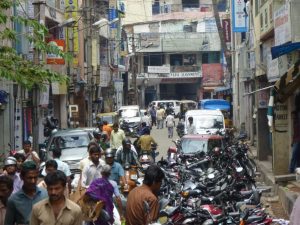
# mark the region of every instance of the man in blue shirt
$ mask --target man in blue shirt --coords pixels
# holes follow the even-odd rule
[[[109,148],[105,152],[105,159],[107,164],[111,166],[111,172],[109,178],[109,180],[113,180],[114,181],[118,184],[120,183],[120,179],[122,179],[122,181],[125,185],[126,184],[124,176],[124,170],[121,165],[117,162],[114,161],[114,159],[115,155],[113,150]]]
[[[21,190],[13,194],[8,200],[7,205],[7,209],[5,219],[5,225],[25,224],[29,224],[30,216],[31,216],[32,206],[36,203],[48,197],[46,190],[41,188],[37,187],[38,172],[38,168],[35,162],[31,161],[26,161],[22,166],[21,172],[20,176],[24,183]]]

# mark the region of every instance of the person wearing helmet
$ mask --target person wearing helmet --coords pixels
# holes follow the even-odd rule
[[[101,139],[101,135],[102,133],[98,130],[94,130],[93,133],[94,139],[93,137],[92,142],[95,142],[99,144],[99,143]]]
[[[112,180],[114,180],[119,186],[120,178],[125,185],[127,183],[124,177],[124,170],[120,163],[116,162],[115,161],[115,151],[109,148],[105,150],[105,158],[106,164],[110,165],[111,167],[111,173],[109,179]]]
[[[121,164],[123,168],[124,168],[126,164],[133,165],[139,165],[137,154],[137,153],[134,147],[129,139],[126,139],[122,141],[122,146],[120,146],[117,150],[115,158],[117,162]]]
[[[103,151],[104,151],[110,147],[110,144],[108,135],[104,130],[102,134],[101,133],[101,138],[99,144]]]
[[[14,183],[13,192],[14,193],[20,190],[21,190],[23,183],[22,179],[20,177],[19,173],[17,173],[17,161],[14,157],[10,156],[11,157],[7,157],[4,162],[4,172],[3,174],[8,176],[12,179]]]

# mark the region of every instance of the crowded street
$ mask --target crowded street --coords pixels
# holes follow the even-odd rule
[[[300,33],[299,24],[300,0],[0,0],[0,225],[274,225],[300,225]]]

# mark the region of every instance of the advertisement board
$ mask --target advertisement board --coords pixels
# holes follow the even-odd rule
[[[226,43],[230,43],[231,41],[231,28],[230,19],[223,19],[222,21],[222,25],[224,37],[224,39]]]
[[[46,58],[47,64],[65,65],[65,60],[60,56],[53,53],[47,53]],[[57,40],[49,40],[47,41],[49,45],[50,44],[56,46],[62,51],[65,51],[65,42],[64,40],[60,40],[56,39]]]
[[[222,86],[223,84],[223,73],[222,64],[216,63],[212,63],[214,64],[202,64],[202,85],[203,87],[216,86]]]
[[[245,13],[246,4],[245,4],[244,0],[232,0],[232,28],[233,32],[246,32],[247,30],[247,25],[246,20],[247,22],[247,17]]]
[[[284,4],[284,5],[274,12],[274,24],[275,42],[275,46],[277,46],[285,43],[291,41],[292,36],[291,33],[291,24],[289,12],[290,12],[289,7],[289,3]]]

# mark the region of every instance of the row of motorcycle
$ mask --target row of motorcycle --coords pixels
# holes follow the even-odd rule
[[[157,164],[161,167],[165,174],[165,178],[161,188],[160,199],[160,213],[158,221],[154,224],[174,225],[185,224],[201,224],[205,225],[224,224],[275,224],[287,224],[289,221],[272,219],[266,212],[260,200],[263,192],[270,191],[263,187],[258,187],[255,182],[256,168],[255,162],[248,156],[249,146],[242,140],[246,137],[241,137],[236,139],[222,149],[217,147],[206,153],[202,152],[191,155],[181,154],[179,150],[175,155],[168,155],[167,159],[158,161]],[[176,141],[177,148],[180,149],[180,141]],[[146,211],[150,208],[145,201],[145,209]]]

